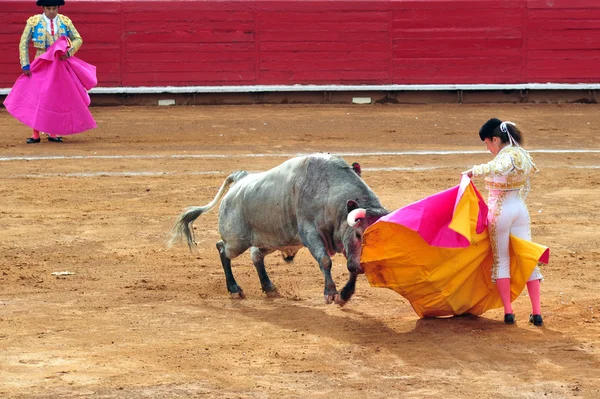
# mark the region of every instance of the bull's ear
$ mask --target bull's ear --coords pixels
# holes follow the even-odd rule
[[[348,200],[347,203],[347,212],[349,213],[354,210],[358,208],[359,208],[359,206],[357,202],[353,200]]]

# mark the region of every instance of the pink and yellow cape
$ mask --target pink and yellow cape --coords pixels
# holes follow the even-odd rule
[[[68,135],[79,133],[97,126],[88,108],[90,104],[89,90],[97,85],[96,70],[95,66],[89,64],[75,57],[71,57],[65,60],[59,58],[66,53],[70,45],[69,39],[64,36],[59,39],[43,54],[31,63],[31,76],[20,75],[4,102],[7,111],[19,121],[32,128],[49,134]]]
[[[488,209],[481,195],[468,177],[464,176],[460,185],[434,195],[390,213],[369,227],[364,234],[361,263],[368,281],[372,286],[392,289],[406,298],[420,317],[448,316],[466,314],[479,315],[488,310],[502,307],[501,299],[491,277],[493,256],[488,235],[486,219]],[[513,301],[521,293],[538,262],[547,263],[549,258],[549,248],[511,236],[510,240],[511,260],[511,296]]]

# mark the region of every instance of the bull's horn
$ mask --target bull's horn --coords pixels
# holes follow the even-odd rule
[[[362,219],[366,217],[366,209],[362,208],[358,208],[353,210],[348,214],[347,220],[348,224],[352,227],[356,225],[357,224],[359,219]]]

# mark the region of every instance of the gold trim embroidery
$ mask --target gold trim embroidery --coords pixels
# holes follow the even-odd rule
[[[493,197],[489,197],[488,229],[490,240],[493,255],[492,274],[492,280],[494,284],[498,276],[498,271],[499,255],[498,246],[497,223],[502,211],[503,203],[506,197],[506,192],[500,192]]]

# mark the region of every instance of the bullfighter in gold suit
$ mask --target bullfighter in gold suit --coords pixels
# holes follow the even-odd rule
[[[27,21],[26,26],[21,37],[19,47],[21,67],[25,75],[31,76],[30,66],[29,45],[30,40],[37,51],[35,57],[36,58],[45,52],[57,40],[62,36],[67,36],[71,41],[71,49],[61,58],[65,59],[75,54],[79,49],[83,43],[82,39],[71,20],[66,16],[58,13],[59,7],[65,4],[65,0],[38,0],[36,4],[43,7],[43,13],[30,17]],[[40,132],[34,129],[32,137],[26,140],[28,144],[40,142]],[[48,140],[52,142],[62,142],[62,138],[49,135]]]

